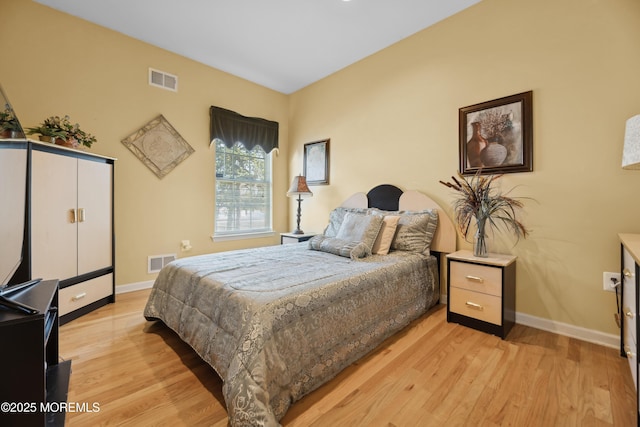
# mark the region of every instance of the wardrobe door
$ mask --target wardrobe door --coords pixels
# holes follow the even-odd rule
[[[112,220],[111,216],[112,210],[112,174],[113,168],[111,164],[90,160],[78,159],[78,263],[78,274],[87,273],[112,266]]]
[[[56,279],[63,280],[77,275],[77,158],[42,151],[32,150],[31,185],[31,269],[33,278]]]

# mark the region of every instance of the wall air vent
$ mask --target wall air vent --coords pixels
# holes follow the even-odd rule
[[[149,84],[154,86],[177,92],[178,82],[178,77],[174,75],[161,71],[149,68]]]
[[[148,256],[148,273],[156,273],[160,271],[164,266],[173,261],[177,258],[175,254],[168,254],[164,255],[160,255]]]

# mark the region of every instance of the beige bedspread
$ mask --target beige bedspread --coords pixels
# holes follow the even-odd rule
[[[424,312],[439,300],[439,284],[435,258],[407,252],[397,252],[355,260],[309,249],[307,243],[301,243],[219,253],[180,259],[166,266],[156,280],[144,312],[146,319],[159,319],[172,329],[215,369],[224,382],[223,390],[231,426],[276,426],[291,404],[324,383]]]

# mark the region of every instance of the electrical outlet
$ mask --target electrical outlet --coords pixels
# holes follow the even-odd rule
[[[621,281],[620,273],[608,272],[603,272],[603,290],[613,292],[615,292],[615,288],[620,285]]]
[[[192,249],[192,247],[189,240],[182,240],[181,243],[181,251],[184,252],[188,251]]]

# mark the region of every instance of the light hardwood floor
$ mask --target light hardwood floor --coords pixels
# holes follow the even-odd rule
[[[282,421],[284,426],[550,426],[631,426],[636,424],[635,394],[627,361],[615,350],[519,325],[515,326],[506,340],[446,322],[446,307],[439,306],[384,343],[364,359],[349,367],[334,379],[292,406]],[[60,356],[73,361],[68,401],[99,405],[99,412],[67,413],[67,426],[128,425],[133,426],[227,426],[221,381],[215,372],[172,332],[160,323],[146,322],[142,314],[149,290],[119,295],[116,302],[64,325],[60,331]]]

